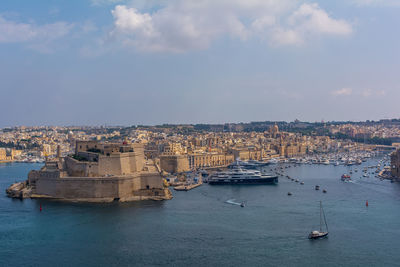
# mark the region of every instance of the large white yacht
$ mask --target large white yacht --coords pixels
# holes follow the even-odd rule
[[[278,183],[278,176],[275,176],[262,173],[257,170],[248,170],[244,169],[239,166],[234,167],[236,168],[223,172],[218,172],[211,175],[208,179],[208,183],[212,185],[223,184],[274,184]]]

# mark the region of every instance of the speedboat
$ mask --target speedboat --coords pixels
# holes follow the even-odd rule
[[[343,181],[347,181],[351,180],[351,176],[347,174],[343,174],[341,177],[342,182]]]

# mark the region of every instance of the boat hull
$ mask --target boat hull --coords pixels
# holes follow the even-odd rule
[[[326,233],[320,233],[317,235],[313,235],[311,234],[307,237],[310,239],[317,239],[326,238],[328,236],[328,232],[324,232]]]
[[[225,178],[227,179],[210,180],[207,182],[211,185],[227,185],[225,184],[234,185],[251,185],[270,184],[277,184],[278,182],[278,177],[276,176],[272,176],[274,177],[255,179],[233,179]]]

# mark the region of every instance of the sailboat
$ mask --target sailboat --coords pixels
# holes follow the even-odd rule
[[[308,238],[311,239],[316,239],[323,238],[328,236],[328,228],[324,211],[322,207],[322,201],[320,201],[320,227],[319,231],[317,230],[312,231],[309,235]],[[322,231],[322,220],[324,220],[325,225],[326,229],[326,232]]]

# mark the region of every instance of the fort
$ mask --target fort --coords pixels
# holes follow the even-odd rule
[[[153,161],[145,159],[143,145],[137,143],[131,144],[125,143],[100,143],[96,141],[76,141],[75,154],[63,157],[58,152],[55,160],[46,160],[45,164],[39,171],[33,170],[29,172],[27,181],[11,185],[6,191],[9,197],[20,198],[46,198],[70,201],[85,202],[99,202],[147,200],[160,200],[171,199],[172,196],[161,175],[158,167]]]

